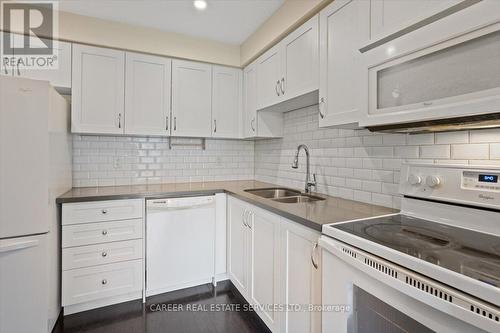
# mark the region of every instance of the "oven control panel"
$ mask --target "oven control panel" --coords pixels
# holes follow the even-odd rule
[[[486,207],[500,210],[500,168],[479,166],[461,165],[462,166],[448,165],[410,164],[405,164],[402,168],[400,187],[400,193],[408,197],[431,199],[442,201],[459,203],[481,207]]]
[[[500,191],[500,173],[494,172],[472,171],[463,171],[462,182],[462,187],[466,189],[480,190],[489,191]]]

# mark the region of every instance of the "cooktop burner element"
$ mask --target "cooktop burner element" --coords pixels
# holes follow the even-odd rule
[[[482,282],[500,288],[500,248],[497,237],[488,234],[438,223],[400,214],[395,215],[334,225],[332,227],[404,253],[470,277]]]

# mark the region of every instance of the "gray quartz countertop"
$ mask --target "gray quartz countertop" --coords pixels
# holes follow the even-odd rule
[[[394,209],[313,193],[326,199],[325,200],[308,203],[300,203],[292,204],[275,202],[244,191],[248,189],[280,187],[274,184],[250,180],[248,181],[221,181],[186,183],[171,183],[148,185],[115,186],[97,187],[75,188],[57,198],[57,203],[67,203],[138,198],[146,199],[203,195],[209,195],[217,193],[227,193],[245,201],[321,232],[322,225],[389,214],[398,212]]]

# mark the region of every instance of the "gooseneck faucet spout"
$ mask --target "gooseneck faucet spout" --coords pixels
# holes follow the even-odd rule
[[[310,155],[309,150],[307,146],[303,144],[300,144],[297,148],[293,163],[292,164],[292,168],[297,169],[298,167],[298,161],[300,150],[302,149],[305,151],[306,155],[306,172],[305,189],[305,193],[309,193],[311,192],[311,188],[312,186],[316,186],[316,178],[315,174],[312,175],[312,179],[311,181],[310,174]]]

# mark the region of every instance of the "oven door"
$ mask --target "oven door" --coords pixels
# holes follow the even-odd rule
[[[326,236],[321,236],[319,243],[323,250],[322,259],[323,266],[322,285],[322,332],[349,333],[358,333],[447,332],[451,333],[464,332],[500,332],[499,309],[444,285],[360,250]]]

